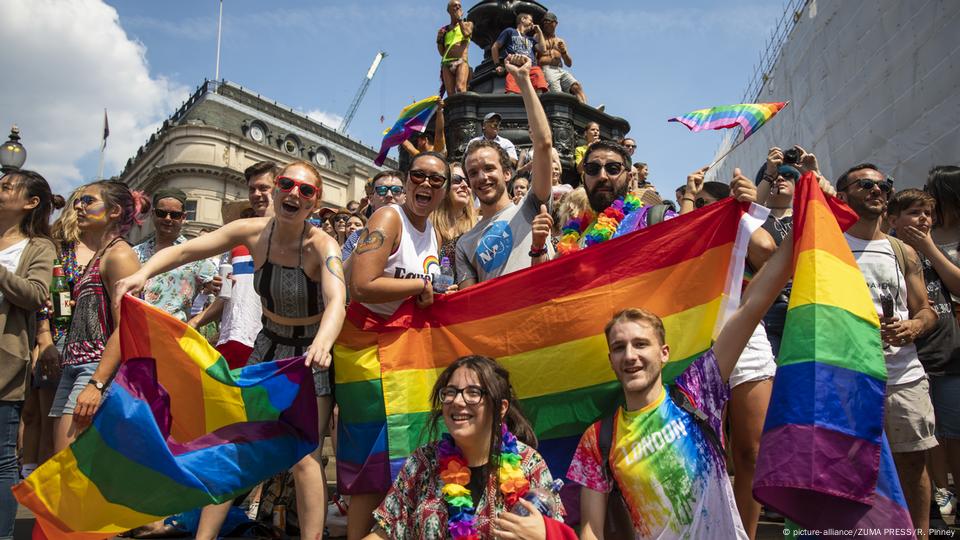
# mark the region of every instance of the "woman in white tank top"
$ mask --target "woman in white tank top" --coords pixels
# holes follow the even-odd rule
[[[350,259],[352,268],[349,275],[349,289],[352,298],[383,318],[389,318],[406,299],[415,296],[417,308],[423,308],[433,303],[432,280],[440,271],[437,240],[429,216],[437,209],[449,189],[450,169],[443,156],[434,152],[423,152],[414,157],[405,180],[406,199],[402,205],[389,205],[379,209],[371,217],[359,236],[356,248]],[[372,513],[384,498],[385,493],[351,493],[351,502],[348,513],[348,531],[362,531],[361,537],[373,528]]]

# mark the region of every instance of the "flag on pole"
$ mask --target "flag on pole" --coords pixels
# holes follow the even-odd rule
[[[43,464],[12,490],[18,501],[33,512],[38,522],[35,532],[49,539],[89,540],[111,537],[125,531],[199,506],[228,501],[265,478],[290,467],[318,446],[317,412],[312,373],[300,357],[230,369],[221,355],[198,332],[166,313],[126,295],[122,300],[120,334],[123,362],[89,428],[68,447]]]
[[[103,133],[102,137],[101,150],[105,149],[107,141],[109,134],[109,126],[108,121],[107,110],[105,107],[104,112]]]
[[[397,146],[410,137],[415,132],[423,132],[429,119],[438,106],[440,97],[435,95],[416,102],[403,108],[393,127],[385,131],[379,154],[374,162],[378,166],[382,165],[390,148]]]
[[[692,131],[712,130],[742,127],[744,140],[751,135],[786,106],[790,102],[777,102],[773,103],[744,104],[721,106],[693,111],[684,115],[668,119],[668,122],[678,122],[686,126]]]
[[[754,498],[808,529],[874,530],[872,537],[913,536],[909,515],[883,429],[883,415],[887,374],[877,312],[858,264],[841,232],[859,219],[854,212],[833,197],[825,198],[811,172],[799,180],[794,200],[794,277],[776,375],[760,444],[753,487]]]

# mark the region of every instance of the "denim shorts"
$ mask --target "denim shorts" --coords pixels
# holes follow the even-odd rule
[[[90,379],[98,367],[98,361],[81,364],[64,366],[49,415],[56,418],[74,412],[79,394],[88,384]]]
[[[949,439],[960,439],[960,376],[954,375],[943,375],[939,376],[929,376],[930,390],[936,421],[936,432],[938,437]]]

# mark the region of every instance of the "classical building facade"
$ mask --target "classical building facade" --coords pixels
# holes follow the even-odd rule
[[[283,164],[298,159],[308,160],[317,166],[323,175],[323,206],[344,207],[351,200],[360,200],[364,195],[364,183],[380,169],[372,163],[378,151],[304,115],[231,82],[205,81],[197,90],[128,161],[119,178],[132,188],[151,193],[163,188],[179,188],[187,194],[188,222],[183,231],[188,237],[221,226],[225,215],[236,214],[247,202],[247,190],[243,175],[244,169],[258,161],[271,160]],[[148,219],[144,225],[131,231],[130,240],[136,243],[154,234]],[[396,168],[396,163],[389,159],[385,167]]]

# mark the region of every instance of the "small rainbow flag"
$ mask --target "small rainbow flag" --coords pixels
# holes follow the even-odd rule
[[[402,109],[398,118],[392,127],[384,132],[384,137],[382,141],[380,151],[374,162],[378,166],[382,165],[390,148],[399,145],[414,133],[424,131],[428,121],[438,105],[440,98],[436,95],[416,102]]]
[[[879,319],[865,281],[841,231],[857,221],[857,215],[834,197],[825,198],[811,172],[800,179],[794,199],[794,276],[776,377],[762,437],[753,490],[756,499],[791,519],[805,529],[878,529],[871,537],[891,536],[894,530],[911,531],[911,522],[883,430],[883,414],[887,373],[879,330]]]
[[[430,391],[439,373],[456,358],[470,354],[491,355],[508,368],[524,412],[540,438],[539,450],[556,478],[564,478],[577,443],[588,425],[613,411],[623,397],[620,386],[609,365],[603,327],[614,313],[628,307],[642,306],[662,316],[672,354],[663,376],[670,381],[710,346],[724,318],[738,306],[745,254],[750,233],[762,224],[765,210],[728,200],[550,262],[489,281],[452,295],[438,295],[430,309],[418,310],[408,301],[386,322],[358,304],[351,304],[343,330],[334,349],[337,396],[341,407],[338,454],[338,483],[342,493],[384,492],[408,455],[426,441],[425,427],[430,411]]]
[[[712,130],[742,127],[743,133],[743,140],[745,140],[786,106],[790,102],[776,102],[774,103],[746,104],[723,106],[697,110],[678,117],[670,118],[667,122],[679,122],[686,126],[692,131]]]
[[[18,501],[35,513],[40,533],[51,539],[103,539],[180,512],[232,499],[254,484],[295,464],[318,445],[317,411],[311,371],[297,358],[254,365],[230,372],[225,360],[196,331],[166,313],[126,295],[122,300],[120,332],[123,362],[93,422],[70,447],[51,458],[12,490]]]

